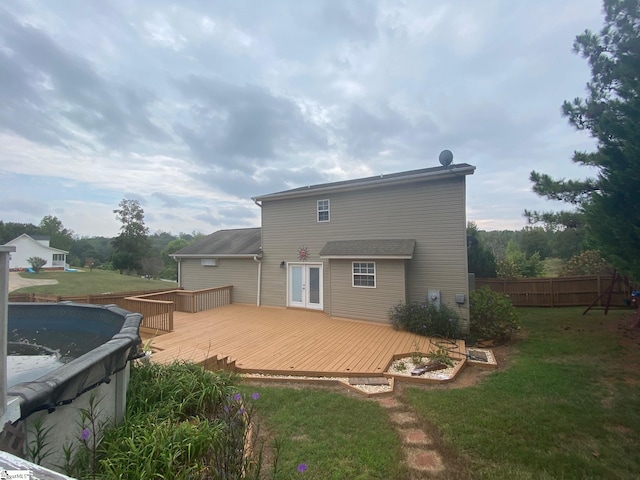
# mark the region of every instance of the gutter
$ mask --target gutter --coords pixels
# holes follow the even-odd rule
[[[256,255],[251,253],[243,254],[205,254],[197,253],[195,254],[170,254],[169,256],[175,259],[186,258],[252,258]]]
[[[259,307],[261,304],[261,274],[262,258],[262,254],[258,255],[254,255],[253,260],[257,262],[258,263],[257,282],[257,301],[256,305]]]
[[[452,165],[450,167],[407,175],[390,174],[386,177],[382,175],[365,179],[348,180],[322,186],[317,186],[311,185],[306,188],[298,188],[286,191],[254,197],[252,199],[256,205],[263,206],[257,202],[268,200],[302,197],[339,191],[350,191],[380,186],[408,184],[426,180],[436,180],[442,178],[454,178],[462,175],[464,176],[473,174],[477,167],[466,164]]]

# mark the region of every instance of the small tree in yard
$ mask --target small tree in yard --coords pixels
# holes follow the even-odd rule
[[[40,270],[47,264],[47,260],[44,259],[40,257],[31,257],[27,259],[27,261],[31,266],[35,273],[39,273]]]
[[[148,229],[144,223],[144,211],[137,200],[123,199],[119,204],[119,208],[114,211],[116,217],[121,223],[120,234],[112,240],[113,251],[111,258],[114,268],[118,269],[121,274],[125,271],[139,271],[141,268],[141,260],[147,256],[151,248],[148,236]]]
[[[162,262],[159,258],[155,257],[145,257],[140,261],[141,267],[141,273],[149,279],[157,277],[162,267]]]

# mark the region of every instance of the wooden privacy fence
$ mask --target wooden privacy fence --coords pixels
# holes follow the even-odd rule
[[[227,305],[232,303],[232,285],[226,286],[193,291],[175,290],[167,290],[156,292],[131,292],[116,294],[110,294],[75,296],[70,296],[35,294],[19,294],[9,295],[9,302],[56,302],[69,301],[77,303],[98,304],[103,305],[114,304],[128,311],[141,313],[143,317],[141,328],[157,333],[161,333],[173,331],[173,311],[192,313]]]
[[[608,296],[604,293],[612,284],[612,276],[593,275],[593,276],[542,278],[492,279],[475,278],[476,289],[486,286],[492,290],[508,295],[514,306],[558,307],[563,306],[589,306],[598,298],[597,306],[605,306]],[[613,283],[610,306],[627,306],[631,294],[629,285],[622,277],[617,277]]]

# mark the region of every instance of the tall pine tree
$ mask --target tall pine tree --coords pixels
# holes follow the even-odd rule
[[[575,152],[572,160],[577,164],[598,168],[597,178],[580,181],[553,179],[544,173],[530,172],[534,192],[545,197],[574,204],[583,215],[591,242],[610,263],[636,280],[640,282],[640,0],[604,0],[605,24],[599,35],[588,30],[575,38],[574,51],[587,59],[591,68],[591,80],[587,84],[587,97],[564,102],[563,113],[577,130],[588,130],[597,141],[597,150],[591,153]],[[543,218],[543,213],[527,212],[530,219]]]

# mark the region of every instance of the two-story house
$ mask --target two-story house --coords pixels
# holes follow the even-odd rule
[[[219,231],[173,254],[179,264],[179,282],[182,287],[192,290],[233,284],[233,302],[321,310],[332,316],[386,322],[391,307],[400,302],[424,301],[443,302],[458,311],[463,321],[463,331],[468,329],[468,277],[466,243],[465,184],[466,176],[474,173],[475,167],[465,164],[457,164],[345,181],[313,185],[255,197],[254,201],[261,209],[263,227]]]

